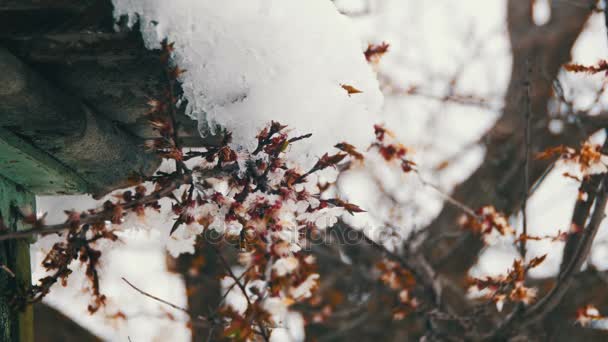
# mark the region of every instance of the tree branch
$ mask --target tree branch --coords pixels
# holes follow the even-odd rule
[[[162,198],[169,196],[174,190],[178,189],[181,185],[190,183],[193,180],[191,174],[186,173],[175,179],[169,184],[161,189],[139,199],[120,204],[123,210],[129,210],[141,205],[149,204],[157,201]],[[24,230],[0,234],[0,241],[27,238],[33,235],[59,233],[70,229],[74,222],[67,221],[63,223],[52,225],[44,225]],[[82,225],[102,222],[112,219],[113,211],[108,209],[104,209],[94,213],[84,213],[79,216],[79,223]]]
[[[525,325],[529,325],[541,319],[558,305],[561,299],[568,289],[573,280],[573,275],[578,272],[589,254],[594,239],[605,216],[606,205],[608,198],[608,175],[605,175],[600,186],[595,204],[594,211],[587,226],[584,231],[583,235],[576,252],[572,257],[567,266],[559,275],[555,287],[542,299],[533,306],[528,309],[523,316],[525,321]]]
[[[597,190],[594,211],[579,243],[576,250],[569,260],[564,260],[567,265],[560,273],[555,284],[549,292],[534,305],[508,318],[495,330],[486,337],[492,339],[502,336],[514,331],[515,327],[524,328],[530,325],[534,324],[543,319],[553,311],[560,303],[574,281],[574,275],[579,272],[582,265],[588,256],[594,239],[605,216],[606,205],[608,201],[608,174],[602,174],[602,181]],[[575,211],[573,221],[578,218],[579,212]]]
[[[523,85],[526,79],[530,79],[530,111],[535,115],[530,119],[531,137],[529,152],[536,153],[556,144],[578,145],[581,135],[565,131],[560,135],[554,135],[548,129],[547,105],[552,93],[552,82],[563,63],[569,60],[570,50],[592,11],[595,0],[578,0],[582,7],[560,2],[552,2],[552,22],[542,27],[535,26],[530,15],[529,0],[509,0],[508,5],[508,25],[513,54],[513,68],[510,82],[505,98],[505,105],[502,116],[491,129],[480,141],[488,148],[483,164],[465,182],[456,187],[452,197],[475,208],[492,203],[499,211],[510,214],[521,205],[520,185],[525,173],[524,162],[526,150],[525,118],[522,114],[522,99],[526,96]],[[468,270],[474,263],[483,244],[479,238],[470,233],[466,233],[459,243],[445,240],[438,243],[425,243],[426,256],[439,271],[457,277],[454,281],[459,284]],[[447,232],[459,231],[456,222],[461,213],[455,208],[446,205],[440,214],[429,226],[429,236],[437,236]],[[545,171],[551,162],[536,162],[529,165],[529,180],[532,185]],[[534,68],[528,70],[527,60]]]

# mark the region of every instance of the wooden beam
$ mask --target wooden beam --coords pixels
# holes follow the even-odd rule
[[[15,294],[17,288],[23,288],[31,284],[31,278],[29,248],[29,241],[23,240],[16,240],[12,241],[5,241],[0,243],[0,266],[4,266],[0,271],[0,294]],[[31,306],[27,306],[23,312],[17,312],[11,305],[11,296],[2,295],[0,299],[0,340],[8,342],[33,342],[33,310]],[[26,190],[21,186],[7,179],[0,176],[0,212],[2,220],[8,229],[16,231],[24,228],[17,216],[16,208],[29,207],[35,211],[35,198],[34,194]]]
[[[111,0],[1,0],[0,5],[0,35],[10,35],[15,37],[24,35],[39,34],[61,31],[67,28],[75,29],[100,31],[99,28],[103,27],[104,31],[112,32],[114,20],[112,13],[113,6]]]
[[[0,44],[59,89],[82,100],[93,110],[108,119],[116,122],[131,133],[143,139],[155,138],[159,135],[152,130],[148,122],[147,115],[149,108],[147,104],[150,98],[157,98],[164,87],[165,72],[160,61],[160,50],[146,50],[138,29],[121,32],[110,32],[72,31],[23,37],[5,36],[0,30]],[[218,137],[201,138],[197,127],[198,122],[184,115],[183,109],[177,117],[180,140],[183,146],[195,147],[219,142]]]
[[[39,195],[50,194],[70,194],[87,192],[87,182],[72,170],[66,167],[58,161],[48,154],[31,145],[16,135],[5,129],[0,128],[0,174],[20,185]]]
[[[66,341],[89,342],[100,342],[103,340],[67,316],[56,309],[44,303],[36,303],[34,306],[34,314],[36,318],[34,325],[35,333],[35,342],[51,342]]]
[[[74,11],[81,11],[92,4],[95,0],[3,0],[0,4],[0,11],[17,10],[28,10],[51,9],[58,9]]]
[[[0,49],[0,91],[0,127],[42,152],[53,156],[55,160],[71,170],[66,175],[75,174],[86,181],[86,191],[95,195],[102,195],[114,189],[127,186],[127,177],[134,172],[152,174],[161,162],[154,154],[144,153],[141,140],[132,135],[118,124],[95,113],[76,99],[60,91],[5,49]],[[56,169],[56,163],[52,163],[51,169]],[[80,182],[77,176],[72,182]],[[9,153],[7,149],[0,153]],[[51,192],[50,188],[45,193]]]

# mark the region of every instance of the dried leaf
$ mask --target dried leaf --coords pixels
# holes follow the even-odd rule
[[[367,61],[377,63],[382,56],[387,52],[390,46],[388,43],[384,42],[380,43],[382,44],[377,45],[373,44],[369,44],[364,54]]]
[[[587,66],[579,64],[574,63],[570,63],[563,66],[566,71],[573,72],[577,73],[584,72],[592,74],[598,73],[604,71],[608,71],[608,62],[605,60],[601,60],[598,64],[597,66]]]
[[[533,268],[539,265],[546,259],[547,255],[548,254],[541,255],[543,256],[533,258],[528,264],[529,269],[530,268]]]
[[[364,156],[356,150],[356,148],[352,145],[345,142],[341,142],[343,143],[338,143],[335,147],[345,152],[353,157],[358,160],[363,160]]]
[[[554,147],[551,147],[543,151],[538,153],[535,157],[535,159],[540,160],[544,160],[549,159],[557,155],[559,155],[563,154],[568,151],[568,148],[562,145]]]
[[[353,94],[363,93],[362,92],[362,91],[358,89],[353,86],[346,84],[341,84],[341,87],[345,90],[346,90],[349,96]]]

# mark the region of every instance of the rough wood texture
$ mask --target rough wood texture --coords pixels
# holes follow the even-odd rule
[[[16,135],[0,127],[0,173],[12,181],[37,194],[49,194],[82,193],[87,191],[87,182],[73,171],[65,166],[48,154],[34,147]]]
[[[34,323],[35,335],[35,342],[96,342],[100,342],[103,340],[96,336],[57,310],[43,303],[34,304],[34,312],[36,319]]]
[[[0,242],[0,264],[6,266],[13,274],[8,273],[7,269],[0,269],[0,293],[15,293],[16,288],[31,285],[31,277],[29,251],[29,242],[24,240]],[[33,311],[31,307],[27,307],[24,312],[18,312],[11,308],[9,301],[10,297],[0,296],[0,340],[8,342],[33,342],[34,335],[33,326]],[[35,211],[35,196],[20,186],[0,176],[0,214],[5,225],[12,230],[18,230],[23,228],[16,215],[14,207],[23,207],[28,206]]]
[[[93,111],[108,119],[116,122],[133,134],[141,138],[158,136],[149,127],[145,118],[149,98],[157,96],[164,78],[164,72],[159,61],[160,51],[145,49],[137,27],[131,30],[119,23],[115,26],[110,0],[91,0],[79,2],[65,0],[61,6],[47,1],[26,1],[22,4],[8,4],[3,8],[0,4],[0,43],[57,88],[87,104]],[[184,146],[197,146],[214,141],[213,138],[203,140],[198,133],[197,122],[184,115],[178,115],[181,141]],[[13,23],[2,22],[3,12],[21,18]],[[46,17],[42,24],[36,17],[35,12]]]
[[[89,192],[100,195],[125,184],[126,177],[133,171],[151,174],[158,165],[158,160],[152,155],[144,153],[142,145],[144,139],[158,136],[147,122],[148,100],[159,95],[165,78],[158,51],[147,50],[144,46],[138,29],[115,31],[111,0],[0,0],[0,126],[0,173],[33,192],[40,194],[73,193]],[[93,341],[98,340],[52,308],[40,304],[36,308],[41,320],[36,325],[39,335],[36,341]],[[219,300],[219,284],[216,278],[200,274],[196,276],[186,272],[187,284],[196,287],[201,280],[207,288],[192,297],[189,304],[196,311],[207,310],[200,298]],[[204,143],[213,143],[213,138],[205,140],[199,137],[197,123],[184,115],[178,115],[178,129],[182,146],[200,146]],[[204,266],[199,272],[208,272]]]
[[[148,126],[146,115],[149,109],[147,102],[158,95],[162,88],[163,76],[158,51],[150,51],[145,48],[137,30],[115,33],[83,32],[54,34],[16,39],[5,41],[5,45],[53,84],[68,93],[81,99],[97,112],[110,120],[115,121],[138,137],[145,138],[158,136]],[[181,141],[190,146],[200,145],[205,141],[199,136],[196,122],[184,115],[178,115]]]
[[[158,136],[147,122],[148,100],[158,96],[165,78],[158,52],[145,49],[138,29],[129,30],[120,23],[115,26],[110,0],[58,1],[0,1],[0,46],[7,49],[0,54],[0,66],[4,71],[0,88],[0,110],[6,113],[0,119],[0,126],[17,134],[75,171],[89,183],[87,191],[100,194],[126,184],[122,181],[132,171],[152,172],[156,163],[151,156],[144,153],[141,146],[144,139]],[[213,143],[215,138],[201,139],[196,121],[184,115],[178,115],[178,127],[182,146],[200,146],[205,143]],[[95,163],[91,150],[99,161]],[[112,174],[103,170],[112,169]],[[130,163],[120,163],[127,159]]]
[[[110,190],[126,186],[128,176],[136,172],[147,174],[153,173],[160,163],[158,157],[152,154],[144,153],[141,141],[111,121],[93,112],[79,101],[56,89],[7,51],[0,49],[0,69],[5,71],[0,76],[0,110],[3,114],[0,118],[0,126],[18,136],[40,150],[47,153],[79,175],[87,183],[86,192],[98,195],[106,193]]]

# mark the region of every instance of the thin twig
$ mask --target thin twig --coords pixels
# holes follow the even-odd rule
[[[243,284],[240,282],[239,277],[236,276],[232,270],[232,269],[221,253],[214,247],[215,251],[227,272],[240,289],[248,304],[248,307],[252,307],[252,303],[249,297]],[[266,342],[270,341],[268,333],[265,327],[259,318],[254,316],[254,318],[260,329],[261,336],[263,337]]]
[[[554,169],[557,161],[553,161],[548,165],[542,173],[530,187],[528,191],[528,192],[527,196],[530,197],[537,191],[546,179],[546,178]]]
[[[189,317],[194,317],[202,321],[209,322],[209,319],[201,315],[193,315],[189,310],[185,308],[158,297],[151,294],[142,290],[134,285],[125,278],[121,277],[122,280],[132,288],[141,294],[147,297],[178,310],[183,312],[189,315]]]
[[[185,308],[179,306],[170,302],[153,295],[142,290],[134,285],[125,278],[121,277],[122,280],[132,288],[141,294],[152,299],[162,303],[171,307],[189,314],[189,310]]]
[[[604,15],[604,23],[608,34],[608,1],[604,1],[604,9],[603,7]]]
[[[524,172],[521,212],[522,210],[522,232],[524,236],[528,236],[527,221],[527,207],[530,177],[529,172],[531,139],[530,130],[532,112],[531,103],[531,83],[529,76],[531,73],[531,68],[528,60],[527,62],[528,66],[528,76],[525,82],[526,95],[525,98],[525,106],[524,113],[525,127],[524,164],[523,166]],[[526,255],[526,243],[527,239],[521,239],[519,247],[519,251],[522,259],[525,261]]]
[[[385,255],[391,259],[397,262],[410,271],[426,288],[431,290],[432,300],[435,303],[439,303],[441,295],[441,287],[434,271],[428,262],[421,256],[416,256],[412,258],[407,258],[388,249],[383,245],[373,240],[361,231],[353,228],[341,220],[340,224],[347,233],[348,234],[357,234],[357,240],[362,240],[374,249]],[[418,265],[414,264],[412,261],[419,263]]]
[[[174,179],[170,184],[161,189],[139,199],[124,203],[119,204],[123,210],[127,210],[132,209],[138,206],[155,202],[162,198],[169,196],[175,190],[184,184],[190,183],[193,179],[189,173],[183,175],[179,178]],[[0,241],[15,239],[27,238],[33,235],[59,233],[70,229],[72,225],[71,221],[58,224],[42,226],[24,230],[0,234]],[[112,211],[103,210],[92,214],[81,214],[79,221],[79,225],[92,224],[109,220],[113,215]]]
[[[429,187],[434,190],[438,193],[448,202],[454,206],[468,214],[473,217],[478,217],[479,215],[475,213],[475,211],[471,208],[465,204],[446,193],[436,185],[424,179],[424,177],[416,169],[415,172],[417,174],[420,181],[423,185]]]
[[[237,286],[237,282],[235,282],[229,286],[226,290],[222,296],[221,300],[220,298],[220,303],[223,303],[224,301],[235,286]],[[252,265],[243,272],[238,278],[239,282],[254,266]]]
[[[0,268],[9,274],[12,278],[16,278],[16,276],[14,272],[7,266],[3,264],[0,264]]]

